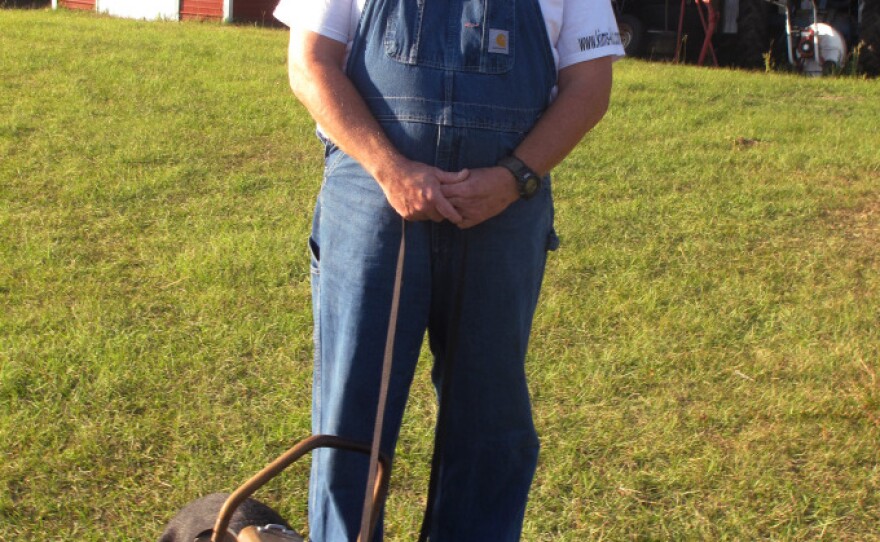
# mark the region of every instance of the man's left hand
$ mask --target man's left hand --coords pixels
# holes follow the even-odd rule
[[[452,180],[447,179],[441,180],[441,189],[442,193],[464,219],[458,225],[461,229],[469,228],[481,223],[499,214],[519,198],[516,183],[511,173],[504,167],[496,167],[469,169],[469,174],[460,176]]]

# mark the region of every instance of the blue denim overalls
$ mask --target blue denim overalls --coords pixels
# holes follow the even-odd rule
[[[449,223],[407,222],[406,255],[394,360],[382,444],[383,452],[393,454],[409,389],[426,329],[434,359],[434,386],[442,384],[452,301],[459,286],[463,234],[468,236],[463,307],[444,438],[440,456],[437,497],[429,531],[431,542],[502,542],[519,540],[527,496],[539,453],[524,369],[528,339],[548,251],[556,246],[549,176],[534,199],[517,201],[498,216],[464,232]],[[514,150],[547,106],[556,80],[556,70],[538,0],[367,0],[345,70],[396,148],[409,158],[450,171],[491,166]],[[313,430],[368,442],[371,438],[402,222],[377,184],[357,162],[327,141],[324,180],[316,208],[311,243],[316,356],[313,395]],[[312,542],[343,542],[356,540],[366,483],[367,458],[348,452],[321,450],[314,455],[310,488],[310,534]],[[381,525],[374,541],[382,540]]]

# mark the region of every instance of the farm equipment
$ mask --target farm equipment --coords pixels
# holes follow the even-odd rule
[[[815,76],[841,69],[851,59],[858,64],[859,71],[871,76],[880,75],[880,0],[683,0],[616,0],[615,4],[622,41],[628,54],[635,56],[696,59],[697,50],[688,49],[688,36],[698,44],[701,64],[707,52],[718,51],[718,56],[723,64],[752,68],[765,66],[768,62],[789,64],[796,70]],[[707,24],[706,13],[719,15],[718,25]]]
[[[841,33],[831,25],[820,21],[816,0],[810,0],[812,16],[812,21],[807,27],[799,27],[794,25],[792,11],[787,2],[775,2],[785,13],[786,43],[786,52],[789,63],[800,71],[810,75],[820,75],[833,72],[842,68],[846,59],[846,42]]]

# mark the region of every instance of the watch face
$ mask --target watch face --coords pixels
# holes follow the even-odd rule
[[[533,175],[529,175],[525,180],[523,187],[523,195],[526,197],[530,197],[534,195],[537,191],[539,187],[540,180],[537,176]]]

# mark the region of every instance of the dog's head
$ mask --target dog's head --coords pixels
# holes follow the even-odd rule
[[[223,493],[214,493],[192,502],[185,507],[168,523],[158,542],[209,542],[218,515],[229,494]],[[238,535],[249,526],[258,526],[277,525],[280,529],[266,530],[267,536],[252,540],[273,540],[270,536],[291,528],[284,519],[270,507],[257,500],[249,498],[242,502],[230,520],[228,532],[222,542],[248,542]],[[286,540],[296,540],[294,537]]]

